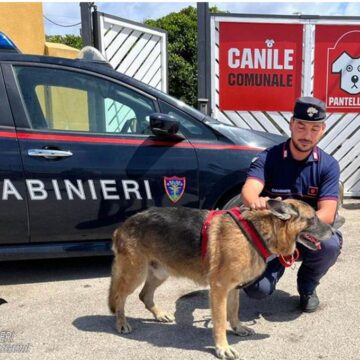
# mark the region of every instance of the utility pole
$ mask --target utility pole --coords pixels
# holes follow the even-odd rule
[[[199,110],[205,114],[210,115],[211,109],[211,105],[210,101],[211,97],[210,91],[211,87],[210,70],[210,26],[209,3],[205,2],[197,2],[197,14],[198,36],[198,106]]]
[[[94,46],[93,31],[92,14],[91,9],[93,8],[94,4],[94,3],[85,2],[81,2],[80,4],[81,16],[81,36],[85,47],[86,46]]]

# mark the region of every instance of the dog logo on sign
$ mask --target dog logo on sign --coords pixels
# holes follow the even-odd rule
[[[332,65],[332,73],[340,73],[341,79],[340,84],[340,88],[344,91],[350,94],[360,94],[360,58],[353,58],[344,51],[336,60]]]
[[[174,176],[172,177],[164,177],[164,186],[166,193],[171,201],[174,203],[178,202],[184,194],[186,185],[186,177],[180,177]]]

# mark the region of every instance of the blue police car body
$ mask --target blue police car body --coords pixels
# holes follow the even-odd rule
[[[235,203],[252,159],[263,149],[283,141],[283,137],[238,128],[220,123],[160,91],[115,71],[108,66],[90,61],[26,55],[0,51],[0,260],[109,254],[112,231],[127,217],[151,206],[181,206],[212,209]]]

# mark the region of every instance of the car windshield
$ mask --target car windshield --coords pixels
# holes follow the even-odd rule
[[[169,97],[175,102],[177,107],[193,116],[198,119],[204,122],[209,123],[218,123],[220,122],[216,119],[208,115],[206,115],[200,111],[191,106],[187,105],[186,103],[174,97],[167,94],[166,94],[168,98]]]

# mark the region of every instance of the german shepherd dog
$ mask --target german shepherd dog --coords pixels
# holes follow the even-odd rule
[[[113,249],[115,256],[112,267],[112,275],[109,296],[109,309],[116,314],[116,328],[122,334],[130,333],[132,329],[125,317],[125,302],[128,296],[146,280],[139,296],[141,300],[159,322],[174,322],[174,317],[160,309],[154,302],[154,292],[170,275],[189,278],[201,285],[210,285],[210,298],[216,354],[219,358],[236,359],[240,355],[228,344],[226,336],[227,319],[236,335],[245,336],[253,334],[253,330],[242,325],[238,317],[239,301],[238,286],[253,281],[262,274],[266,266],[264,259],[245,236],[232,218],[226,214],[217,216],[211,220],[208,231],[208,243],[205,257],[201,257],[201,237],[202,225],[209,211],[186,208],[151,208],[128,218],[113,234]],[[297,242],[313,250],[318,250],[321,241],[330,238],[333,231],[332,227],[320,221],[316,215],[314,209],[304,202],[290,199],[282,201],[276,199],[268,201],[266,210],[245,210],[241,215],[253,225],[271,253],[286,256],[293,254]]]

